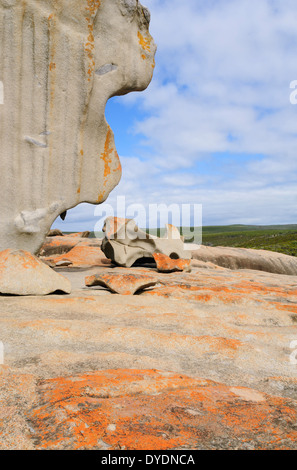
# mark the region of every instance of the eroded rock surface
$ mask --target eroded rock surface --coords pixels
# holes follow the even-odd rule
[[[54,271],[31,253],[20,250],[7,250],[0,252],[0,294],[20,295],[24,296],[31,295],[45,295],[59,291],[66,293],[71,293],[71,285],[70,281]]]
[[[63,237],[64,235],[62,231],[58,229],[52,229],[48,232],[47,237],[55,237],[60,236],[58,237]]]
[[[266,250],[260,250],[239,248],[227,247],[210,247],[202,245],[199,249],[192,250],[192,258],[199,261],[208,262],[233,270],[242,269],[249,269],[268,272],[278,274],[292,275],[297,276],[297,258],[283,254]]]
[[[63,236],[47,237],[45,241],[39,251],[38,255],[43,258],[65,254],[71,251],[74,247],[81,246],[86,246],[102,248],[101,247],[102,240],[94,238],[84,238],[65,235]]]
[[[182,259],[172,259],[169,257],[165,255],[158,253],[154,253],[153,256],[157,266],[157,269],[161,272],[166,272],[168,273],[178,271],[182,272],[183,271],[190,272],[191,270],[191,261],[190,259],[186,260]]]
[[[296,449],[297,431],[295,427],[297,418],[297,401],[276,397],[243,387],[233,387],[208,380],[158,370],[121,370],[100,371],[39,381],[29,375],[17,376],[13,371],[6,371],[0,375],[1,382],[0,449],[19,448],[11,436],[19,436],[19,447],[26,449],[52,450],[56,449],[141,450],[191,449],[245,449]],[[10,396],[6,393],[8,382],[11,386]]]
[[[96,246],[83,245],[77,245],[65,254],[53,257],[46,257],[45,260],[47,262],[52,266],[70,265],[73,267],[79,267],[102,266],[102,260],[105,262],[106,258],[100,248]]]
[[[69,296],[29,297],[2,297],[0,305],[0,330],[4,348],[4,366],[0,366],[0,448],[42,448],[171,449],[176,448],[201,449],[296,449],[296,421],[297,367],[294,346],[297,336],[297,277],[249,270],[229,270],[200,261],[200,267],[192,266],[192,273],[159,273],[156,268],[127,268],[104,266],[88,270],[67,268],[57,270],[71,281],[74,290]],[[117,296],[99,286],[90,288],[85,287],[85,276],[112,276],[118,279],[128,274],[141,275],[156,278],[159,283],[138,295]]]
[[[177,228],[169,224],[166,225],[166,232],[163,238],[155,237],[139,229],[133,219],[127,219],[110,217],[106,219],[103,229],[105,236],[102,242],[101,248],[105,255],[119,266],[130,267],[137,261],[149,260],[154,261],[154,253],[160,253],[174,259],[191,259],[191,253],[184,250],[184,243]]]
[[[35,253],[40,247],[53,222],[60,214],[82,202],[97,204],[102,203],[121,178],[121,166],[115,147],[113,134],[104,117],[106,101],[113,96],[146,89],[152,77],[156,47],[149,33],[149,13],[138,1],[110,0],[0,0],[0,33],[1,37],[0,78],[4,99],[0,106],[0,157],[0,251],[7,248],[22,249]]]
[[[157,278],[150,276],[142,274],[103,274],[99,275],[88,276],[85,281],[86,286],[90,287],[97,286],[101,286],[106,287],[112,292],[117,293],[123,295],[133,295],[141,290],[143,290],[149,287],[155,286],[158,282]]]
[[[89,231],[85,231],[83,232],[73,233],[68,235],[69,237],[80,238],[89,238],[90,234],[90,232]]]

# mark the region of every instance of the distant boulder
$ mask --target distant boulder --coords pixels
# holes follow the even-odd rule
[[[89,238],[90,234],[90,231],[83,231],[85,232],[72,233],[68,234],[69,237],[78,238]]]
[[[69,294],[71,291],[71,285],[70,281],[54,271],[35,256],[28,252],[21,250],[14,250],[8,249],[0,253],[0,293],[4,294],[24,296],[42,296],[60,291]]]
[[[105,237],[102,242],[102,250],[107,258],[112,260],[116,264],[127,268],[132,267],[134,263],[144,263],[148,261],[153,261],[153,257],[154,253],[159,253],[168,256],[172,259],[190,259],[190,253],[184,249],[184,243],[181,238],[179,230],[174,226],[170,224],[166,224],[166,228],[165,235],[161,238],[153,236],[138,228],[134,220],[115,217],[108,217],[105,221],[103,229]]]
[[[192,251],[192,258],[199,261],[210,262],[216,265],[233,270],[242,269],[246,269],[262,271],[278,274],[291,275],[297,275],[297,258],[292,256],[270,251],[239,248],[227,247],[212,247],[201,245],[201,247]]]
[[[81,246],[101,247],[102,240],[95,238],[92,239],[75,236],[64,235],[63,237],[58,236],[54,237],[47,237],[45,241],[38,254],[38,256],[44,257],[48,257],[50,256],[66,254],[76,246],[80,245]]]
[[[50,265],[59,267],[64,266],[80,267],[101,266],[111,263],[107,259],[104,254],[98,246],[91,246],[80,244],[78,244],[65,254],[53,257],[46,257],[45,261],[50,263]]]
[[[47,237],[49,237],[64,236],[63,232],[58,229],[52,229],[48,232]]]

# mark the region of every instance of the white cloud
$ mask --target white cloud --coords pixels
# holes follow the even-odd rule
[[[205,222],[210,223],[296,223],[297,181],[297,107],[290,104],[290,83],[297,78],[297,4],[294,0],[145,0],[152,13],[151,31],[158,45],[156,75],[148,90],[141,94],[128,95],[120,99],[128,106],[136,106],[145,112],[144,117],[135,124],[134,133],[142,137],[148,159],[122,157],[124,176],[120,185],[110,197],[113,202],[117,194],[125,194],[128,200],[151,202],[203,203]],[[82,212],[77,209],[76,221]]]

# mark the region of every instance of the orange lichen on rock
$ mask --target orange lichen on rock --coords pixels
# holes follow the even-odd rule
[[[106,136],[105,144],[104,148],[104,152],[102,153],[100,158],[103,160],[104,164],[104,177],[105,179],[110,175],[111,171],[110,165],[112,160],[111,156],[114,151],[114,147],[112,145],[113,141],[112,140],[112,132],[110,127],[108,125],[108,130]]]
[[[85,44],[85,51],[87,55],[89,64],[88,69],[88,80],[90,83],[95,69],[94,48],[95,50],[94,31],[94,25],[93,23],[100,5],[100,0],[87,0],[87,4],[86,8],[87,14],[86,18],[89,34],[87,40]]]
[[[0,253],[0,293],[14,295],[46,295],[60,290],[68,294],[71,292],[71,285],[69,281],[53,271],[45,264],[31,253],[21,250],[12,250],[8,249]]]
[[[1,74],[6,84],[6,75],[15,86],[14,92],[9,95],[11,99],[4,99],[1,109],[5,115],[5,126],[0,135],[2,168],[0,189],[6,208],[1,215],[0,245],[2,249],[14,247],[37,253],[52,224],[60,215],[81,203],[97,204],[104,201],[121,180],[121,166],[116,151],[113,133],[107,124],[105,112],[106,104],[111,97],[147,89],[151,79],[151,69],[156,49],[149,32],[149,12],[136,2],[120,0],[35,0],[27,1],[5,0],[1,2],[0,29],[3,33],[2,42],[4,47]],[[144,45],[150,52],[143,50],[138,41],[137,31],[141,31]],[[32,64],[29,66],[16,66],[16,54],[18,64]],[[140,54],[145,54],[147,61],[143,62]],[[12,191],[12,181],[19,190]],[[32,179],[34,185],[27,184]],[[4,196],[12,193],[11,197]]]
[[[62,254],[68,253],[70,250],[76,246],[87,246],[101,248],[101,240],[96,238],[88,238],[90,233],[88,230],[84,232],[76,233],[59,236],[48,236],[45,242],[41,248],[40,247],[39,256],[43,256],[43,260],[47,260],[47,258],[52,258]]]
[[[67,236],[71,238],[89,238],[90,234],[90,231],[85,231],[81,232],[69,233]]]
[[[59,256],[46,258],[46,260],[56,265],[71,265],[72,267],[95,266],[102,266],[102,259],[106,260],[104,253],[98,247],[86,246],[74,246],[68,253]]]
[[[93,17],[96,15],[97,11],[100,6],[101,2],[100,0],[87,0],[87,4],[86,9],[91,17]]]
[[[161,272],[168,272],[183,271],[190,272],[191,270],[191,261],[189,258],[188,260],[182,259],[171,259],[170,257],[163,254],[158,253],[154,253],[153,256],[155,261],[157,265],[158,270]]]
[[[124,275],[118,274],[104,274],[98,275],[88,276],[85,281],[86,286],[90,287],[95,286],[101,286],[106,287],[113,292],[123,295],[133,295],[139,291],[157,284],[158,280],[154,277],[141,274],[128,274]]]
[[[152,51],[151,50],[151,38],[145,38],[139,31],[138,34],[139,43],[143,49],[144,50],[148,52]]]
[[[182,446],[191,449],[295,449],[297,434],[295,427],[297,416],[297,401],[270,396],[242,387],[231,387],[210,381],[177,374],[152,370],[105,370],[79,376],[63,377],[39,382],[38,387],[40,403],[27,412],[26,416],[34,430],[33,438],[37,449],[100,449],[104,447],[109,449],[144,450],[164,450],[175,449]]]
[[[104,150],[101,154],[100,157],[104,164],[103,176],[104,176],[103,186],[104,188],[98,195],[97,203],[101,203],[106,197],[106,188],[112,171],[114,173],[120,173],[121,175],[122,168],[120,160],[116,150],[114,147],[113,135],[111,129],[108,125],[108,128],[105,141]],[[113,168],[111,167],[115,165],[113,164],[117,165]]]
[[[146,295],[155,295],[167,298],[183,299],[213,305],[223,304],[228,305],[232,304],[239,305],[253,304],[262,308],[272,309],[297,313],[297,303],[296,288],[295,284],[291,284],[280,285],[277,280],[272,278],[275,282],[261,281],[258,277],[257,282],[250,281],[250,274],[238,272],[234,275],[229,271],[219,276],[205,270],[205,274],[198,279],[196,273],[188,274],[182,278],[180,274],[168,274],[166,279],[162,279],[161,285],[156,287],[153,291],[146,292]]]
[[[108,239],[113,238],[115,238],[117,233],[121,227],[125,226],[128,223],[130,219],[118,217],[113,217],[108,220],[108,224],[105,223],[104,228],[103,226],[103,231],[105,235]]]
[[[69,237],[65,234],[64,236],[48,237],[41,248],[39,252],[40,256],[48,257],[52,255],[57,255],[69,252],[71,249],[79,243],[79,240],[73,237]]]

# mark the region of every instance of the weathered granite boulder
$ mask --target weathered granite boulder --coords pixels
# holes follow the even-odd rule
[[[58,229],[52,229],[48,232],[47,237],[63,237],[64,235],[62,231]]]
[[[191,252],[184,250],[184,245],[177,228],[169,224],[166,225],[166,232],[163,238],[155,237],[139,229],[133,219],[126,219],[114,217],[108,217],[105,222],[103,229],[105,236],[102,242],[101,248],[107,258],[111,260],[118,265],[126,267],[131,267],[135,262],[140,260],[145,261],[150,260],[154,262],[154,253],[161,253],[173,259],[191,259]]]
[[[73,291],[71,295],[61,296],[18,298],[7,296],[0,299],[1,340],[4,346],[4,365],[0,366],[0,449],[82,449],[136,450],[213,449],[296,449],[297,391],[296,361],[297,357],[297,278],[256,271],[236,271],[208,266],[208,269],[194,267],[191,273],[156,273],[155,269],[131,267],[128,274],[155,276],[160,282],[139,295],[113,295],[105,289],[85,289],[85,276],[95,274],[93,269],[62,273],[71,280]],[[114,285],[128,272],[125,267],[100,267],[95,269],[96,276],[114,275]]]
[[[149,450],[161,451],[172,450],[175,457],[177,449],[188,450],[296,450],[296,437],[297,402],[241,386],[232,386],[199,377],[192,377],[184,374],[150,369],[121,369],[90,371],[41,380],[27,373],[19,374],[10,369],[0,370],[1,411],[0,450],[112,450],[114,459],[118,451]],[[181,462],[194,467],[189,457],[180,452]],[[197,459],[195,453],[190,453],[192,459]]]
[[[77,246],[85,246],[96,247],[100,248],[102,241],[96,238],[86,238],[63,235],[65,236],[47,237],[44,243],[37,254],[41,257],[55,256],[67,253],[73,248]]]
[[[61,237],[57,236],[55,237],[47,237],[44,243],[39,251],[38,256],[45,257],[57,255],[64,254],[68,252],[79,243],[78,239],[71,237],[65,236]]]
[[[189,259],[172,259],[169,257],[165,255],[158,253],[154,253],[153,257],[156,263],[158,271],[163,272],[180,272],[184,271],[187,272],[191,272],[191,260]]]
[[[89,238],[90,234],[90,231],[83,231],[85,232],[81,232],[68,234],[69,237],[78,238]]]
[[[0,0],[0,29],[1,43],[0,66],[0,82],[3,95],[0,105],[0,157],[0,251],[7,248],[20,249],[36,253],[40,247],[53,222],[60,214],[82,202],[97,204],[102,203],[121,178],[121,166],[115,147],[113,133],[105,119],[104,113],[107,100],[111,97],[145,89],[151,80],[154,66],[155,45],[149,33],[149,12],[135,0]]]
[[[62,266],[83,267],[98,266],[102,266],[102,260],[109,261],[105,258],[104,254],[98,246],[94,246],[82,245],[79,244],[72,248],[68,253],[53,257],[48,257],[44,258],[44,261],[49,262],[50,266]]]
[[[292,275],[297,276],[297,258],[292,256],[286,255],[281,253],[264,250],[246,249],[242,248],[224,247],[211,247],[202,245],[199,249],[192,250],[192,256],[193,260],[198,260],[204,262],[210,262],[216,265],[233,270],[242,269],[248,269],[268,272],[276,274]]]
[[[23,296],[34,295],[41,296],[60,291],[69,294],[71,291],[71,285],[70,281],[59,274],[55,272],[36,257],[30,253],[19,250],[12,250],[8,249],[0,253],[0,294],[19,295]]]
[[[108,288],[111,292],[123,295],[133,295],[149,287],[155,286],[158,282],[158,278],[145,274],[96,274],[98,275],[87,276],[85,280],[86,287],[90,287],[99,286]]]

